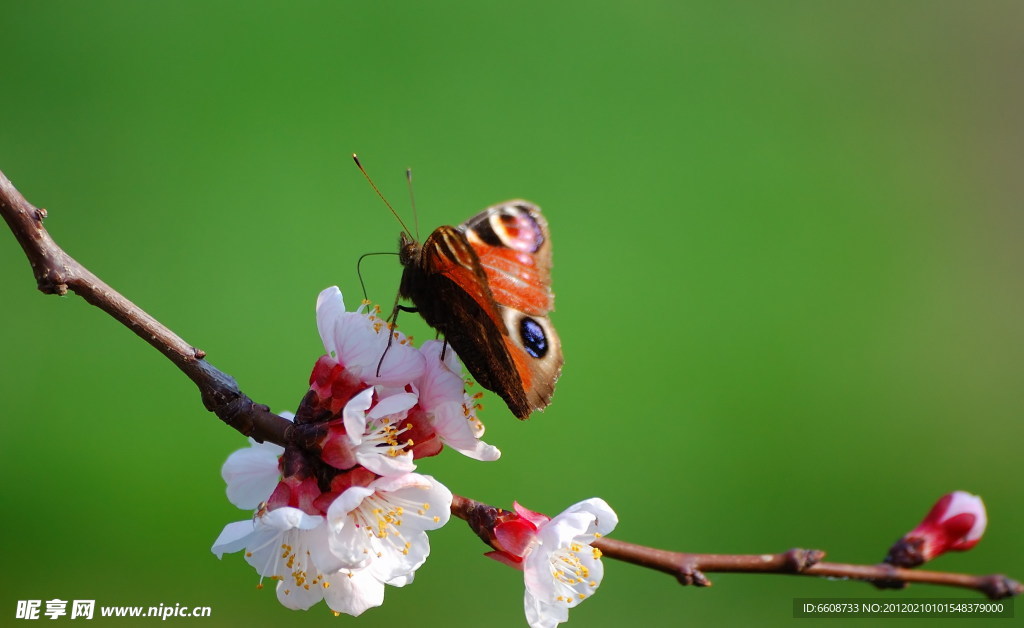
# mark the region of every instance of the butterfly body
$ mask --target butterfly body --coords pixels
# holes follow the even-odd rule
[[[403,232],[400,241],[400,260],[404,268],[399,295],[412,301],[427,323],[443,334],[478,383],[500,395],[517,418],[526,419],[533,410],[543,409],[549,404],[563,361],[559,339],[548,317],[554,298],[550,288],[551,248],[547,225],[537,206],[517,199],[489,207],[458,227],[442,226],[431,233],[421,245]]]

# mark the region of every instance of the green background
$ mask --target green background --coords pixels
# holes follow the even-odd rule
[[[400,214],[411,216],[403,171],[412,166],[422,234],[509,197],[540,203],[553,233],[558,325],[567,361],[552,407],[525,423],[516,422],[493,396],[486,399],[487,440],[504,451],[496,464],[476,463],[449,451],[419,467],[461,494],[507,507],[514,500],[551,514],[594,494],[605,498],[622,518],[614,537],[683,551],[753,553],[822,547],[834,561],[874,563],[945,492],[961,488],[984,496],[990,529],[977,549],[935,560],[934,569],[1024,576],[1021,479],[1024,228],[1023,5],[1018,2],[357,2],[235,3],[5,2],[0,7],[0,167],[32,202],[51,211],[46,226],[65,249],[236,377],[246,393],[278,410],[295,409],[320,351],[313,310],[318,290],[335,283],[357,304],[356,257],[365,252],[395,250],[399,226],[349,160],[356,151]],[[521,575],[481,556],[486,548],[457,521],[431,536],[433,554],[412,586],[388,591],[385,605],[358,619],[332,617],[322,604],[305,613],[284,610],[237,553],[218,561],[208,550],[224,524],[251,516],[226,502],[219,466],[246,441],[205,411],[192,384],[158,353],[80,298],[41,295],[15,238],[0,233],[3,560],[0,617],[13,617],[17,599],[96,599],[99,604],[210,605],[215,619],[168,622],[244,626],[285,624],[523,626]],[[712,574],[713,589],[681,588],[668,576],[608,560],[600,594],[571,613],[575,626],[790,624],[793,597],[967,597],[970,592],[924,586],[883,594],[864,584],[770,575]],[[371,299],[390,305],[401,273],[396,259],[378,256],[363,265]],[[433,336],[414,315],[401,324],[421,339]]]

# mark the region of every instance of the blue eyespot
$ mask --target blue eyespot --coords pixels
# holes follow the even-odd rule
[[[520,322],[520,335],[522,343],[529,354],[533,357],[538,359],[544,357],[548,350],[548,344],[546,336],[542,326],[532,319],[528,317],[523,317]]]

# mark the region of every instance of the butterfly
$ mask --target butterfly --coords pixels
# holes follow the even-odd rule
[[[399,259],[404,268],[398,295],[411,301],[427,323],[442,334],[480,385],[498,394],[517,418],[526,419],[533,410],[541,410],[549,404],[563,363],[560,339],[547,315],[553,308],[554,296],[550,288],[551,244],[547,224],[538,206],[523,200],[513,200],[491,206],[458,226],[440,226],[419,245],[406,231],[400,235]]]

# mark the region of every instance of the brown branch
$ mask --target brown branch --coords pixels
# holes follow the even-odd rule
[[[4,174],[0,171],[0,212],[21,245],[30,263],[40,291],[47,294],[65,295],[68,289],[110,315],[164,355],[195,383],[201,394],[204,406],[236,430],[259,441],[268,441],[283,445],[298,437],[291,422],[269,411],[267,406],[255,403],[241,391],[233,378],[205,361],[205,352],[190,345],[147,313],[106,284],[57,245],[43,225],[47,212],[30,204]]]
[[[745,555],[680,553],[603,537],[592,543],[604,556],[674,575],[681,584],[705,587],[713,585],[704,573],[717,572],[770,573],[859,580],[869,582],[880,588],[902,588],[912,582],[967,588],[983,593],[993,600],[1018,595],[1024,591],[1023,585],[1003,575],[976,576],[965,574],[898,568],[887,564],[863,565],[821,562],[825,555],[824,550],[792,549],[784,553]],[[487,526],[507,511],[457,495],[452,504],[452,514],[468,522],[471,528],[489,545]]]
[[[205,407],[243,435],[285,446],[291,443],[303,443],[307,437],[301,427],[269,411],[267,406],[255,403],[241,391],[233,378],[209,364],[203,351],[191,346],[169,329],[94,275],[55,243],[43,225],[47,212],[30,204],[0,171],[0,212],[24,250],[42,293],[65,295],[69,289],[116,319],[174,363],[199,388]],[[1020,583],[1001,575],[975,576],[964,574],[912,570],[884,565],[859,565],[819,562],[826,555],[820,550],[793,549],[781,554],[745,555],[694,554],[673,552],[605,538],[593,543],[608,557],[673,574],[682,585],[711,586],[704,572],[774,573],[864,580],[883,588],[901,588],[911,581],[974,589],[996,599],[1017,595],[1024,591]],[[504,511],[461,496],[454,496],[452,513],[472,524],[480,524],[480,517]],[[475,532],[481,533],[480,525],[474,525]]]

